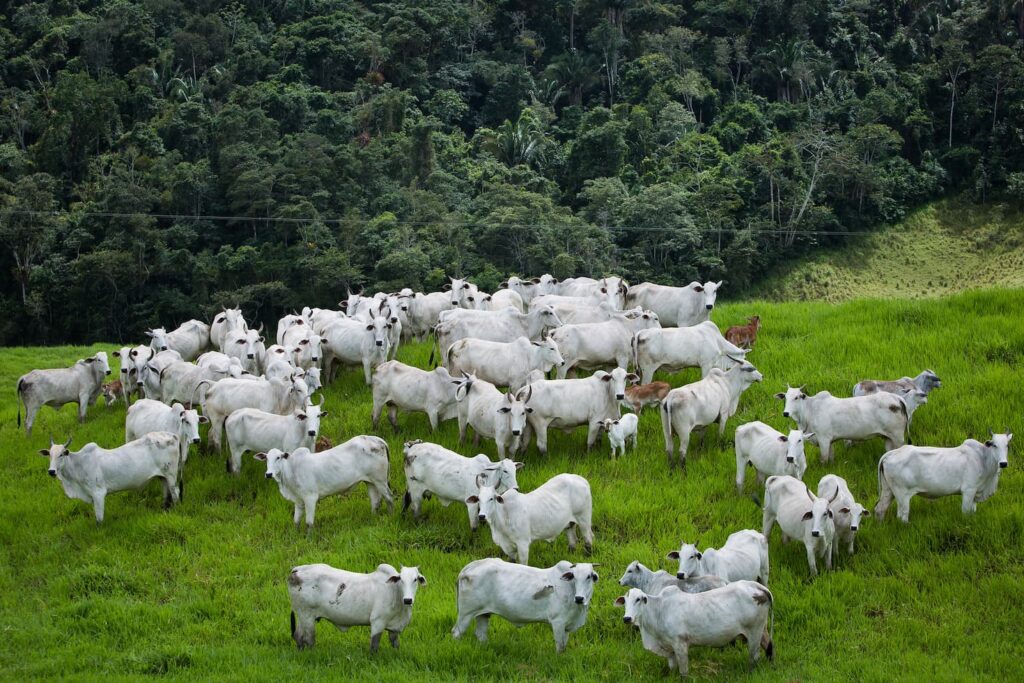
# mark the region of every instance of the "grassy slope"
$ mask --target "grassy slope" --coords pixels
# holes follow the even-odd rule
[[[397,514],[372,517],[364,490],[321,502],[313,535],[298,534],[291,525],[291,507],[250,457],[238,479],[225,475],[223,459],[193,455],[187,466],[186,501],[172,512],[161,512],[160,484],[109,497],[105,525],[96,527],[89,506],[66,498],[35,451],[46,445],[47,432],[112,446],[122,440],[123,409],[95,407],[83,428],[75,424],[72,407],[41,413],[35,436],[27,440],[15,425],[14,385],[18,375],[33,367],[60,365],[85,353],[84,348],[8,349],[0,352],[1,415],[5,467],[0,493],[0,679],[130,677],[160,672],[180,678],[402,680],[436,678],[652,679],[664,676],[664,661],[642,650],[638,634],[621,624],[617,580],[629,560],[672,569],[663,556],[683,539],[719,546],[733,529],[759,527],[761,514],[749,498],[736,496],[731,440],[735,424],[760,419],[783,428],[779,403],[770,396],[789,382],[845,394],[857,378],[899,376],[932,366],[946,382],[913,421],[918,443],[956,444],[992,425],[1021,425],[1024,292],[970,293],[945,300],[721,306],[714,316],[724,326],[757,311],[765,322],[753,359],[767,378],[746,395],[722,442],[710,434],[703,446],[693,446],[687,476],[667,471],[656,411],[644,412],[639,450],[612,464],[605,449],[585,457],[582,433],[554,434],[548,459],[529,453],[519,481],[526,491],[564,470],[586,475],[595,491],[596,562],[604,563],[588,624],[571,638],[566,654],[556,657],[546,624],[517,629],[493,619],[490,644],[451,640],[457,571],[470,560],[498,553],[487,532],[470,537],[463,508],[427,502],[428,517],[419,524]],[[810,582],[802,547],[771,538],[771,586],[776,598],[776,661],[748,675],[754,680],[1022,679],[1019,621],[1024,589],[1022,477],[1014,452],[997,494],[971,518],[961,516],[959,499],[914,502],[909,527],[890,519],[864,524],[854,558],[841,558],[837,570]],[[291,565],[320,561],[366,572],[382,561],[419,566],[427,578],[399,653],[386,647],[370,657],[366,628],[340,632],[321,622],[316,650],[299,653],[289,637],[285,577]],[[857,498],[872,506],[877,497],[874,470],[883,445],[878,440],[843,449],[829,468],[818,463],[816,448],[809,448],[808,483],[832,470],[848,479]],[[356,371],[328,390],[326,432],[334,440],[369,431],[369,394]],[[694,676],[748,677],[742,648],[694,650],[690,656]],[[392,484],[398,496],[403,489],[400,461],[402,439],[429,436],[424,416],[402,417],[403,434],[382,430],[392,447]],[[530,560],[546,567],[569,555],[564,538],[534,545]],[[457,425],[449,421],[435,439],[457,449]],[[404,360],[425,366],[428,348],[403,348]],[[675,385],[694,378],[687,373],[671,378]]]
[[[754,294],[772,300],[824,300],[834,302],[866,297],[893,298],[935,297],[978,288],[1024,286],[1024,220],[1019,211],[1000,205],[977,206],[955,200],[943,200],[920,209],[903,222],[854,239],[846,246],[817,252],[805,260],[779,268],[755,288]]]

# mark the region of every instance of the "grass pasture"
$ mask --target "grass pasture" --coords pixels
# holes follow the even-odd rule
[[[88,352],[84,348],[4,349],[0,353],[0,436],[5,464],[0,490],[0,679],[132,679],[159,673],[175,679],[256,680],[655,680],[667,675],[663,660],[643,650],[638,633],[622,624],[617,580],[630,560],[674,570],[664,556],[684,539],[718,547],[732,530],[760,527],[761,512],[748,497],[735,494],[734,426],[757,418],[782,429],[788,425],[773,394],[790,383],[847,396],[856,379],[898,377],[931,366],[945,382],[914,418],[914,442],[949,446],[1007,425],[1023,433],[1024,291],[984,291],[937,300],[775,304],[759,302],[721,305],[713,317],[723,327],[760,313],[764,328],[751,358],[766,378],[746,394],[722,441],[713,433],[691,447],[687,474],[667,470],[657,411],[644,411],[638,450],[612,463],[606,445],[586,456],[583,432],[553,433],[546,459],[529,449],[519,481],[527,491],[561,471],[587,476],[594,492],[595,561],[603,565],[586,627],[571,636],[566,653],[557,656],[546,624],[517,629],[494,618],[489,644],[453,639],[456,576],[464,563],[499,553],[486,528],[471,537],[463,507],[427,501],[421,523],[399,514],[402,491],[401,443],[410,438],[433,439],[466,455],[477,451],[459,444],[454,420],[431,438],[425,415],[402,416],[400,435],[383,422],[378,432],[390,443],[396,512],[372,517],[364,489],[319,503],[316,530],[308,536],[291,526],[292,510],[257,462],[247,455],[240,478],[225,475],[223,458],[193,453],[186,467],[185,502],[164,513],[160,483],[108,497],[106,522],[98,528],[89,505],[67,499],[37,453],[53,437],[110,446],[122,443],[124,408],[92,407],[85,426],[77,426],[73,406],[42,410],[30,440],[16,427],[16,377],[34,367],[63,366]],[[775,597],[776,661],[747,672],[744,648],[691,649],[691,676],[727,680],[1019,680],[1024,677],[1019,625],[1024,604],[1024,483],[1015,446],[995,497],[964,518],[958,498],[914,502],[908,527],[893,519],[865,522],[854,557],[841,556],[836,570],[809,581],[803,546],[771,537],[771,588]],[[285,578],[291,566],[314,561],[366,572],[380,563],[418,565],[427,579],[397,653],[385,644],[371,657],[365,627],[342,633],[321,621],[316,649],[298,653],[289,635]],[[330,412],[322,431],[336,441],[370,432],[370,392],[355,369],[325,391]],[[877,440],[843,448],[829,467],[819,463],[816,447],[808,446],[809,486],[830,470],[846,478],[858,500],[872,507],[877,499],[875,466],[884,446]],[[564,537],[530,548],[535,567],[585,556],[569,555]],[[400,359],[425,367],[429,346],[402,348]],[[669,378],[674,386],[697,378],[692,371]]]

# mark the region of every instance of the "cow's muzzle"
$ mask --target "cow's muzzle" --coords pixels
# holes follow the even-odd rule
[[[852,532],[856,532],[858,530],[858,526],[854,525],[851,525],[851,530]]]
[[[376,346],[381,347],[379,346],[383,346],[383,341],[381,340],[379,340],[375,342]]]
[[[686,576],[684,572],[677,572],[676,577],[678,579],[683,580],[687,577]]]
[[[790,456],[787,456],[786,461],[786,462],[791,464],[795,462],[795,461],[794,457]]]
[[[403,603],[406,605],[412,605],[414,601],[414,599],[410,597],[407,597],[403,599]]]
[[[161,351],[167,351],[168,349],[169,348],[165,345],[161,347]]]
[[[624,394],[623,394],[619,393],[621,394],[616,394],[616,398],[617,400],[621,400],[624,399]]]
[[[265,478],[268,479],[273,479],[273,474],[268,472],[268,473],[265,474]]]
[[[109,369],[105,371],[105,375],[108,375],[108,377],[111,373],[111,369],[110,371]]]
[[[1007,468],[1008,466],[1008,462],[1000,462],[999,465],[1000,468]]]
[[[714,308],[714,304],[707,304],[706,307],[707,310],[711,310]]]
[[[199,444],[201,441],[202,440],[198,437],[191,439],[191,443],[195,444]]]
[[[624,616],[623,618],[623,622],[627,624],[631,624],[633,620],[632,621],[632,617],[628,616]]]
[[[308,436],[315,437],[316,435],[316,431],[314,430],[310,430],[307,432]]]
[[[512,433],[515,436],[520,436],[521,434],[521,430],[513,430]]]
[[[478,520],[481,522],[486,522],[486,515],[482,514],[479,514],[478,516]]]
[[[784,411],[783,413],[783,417],[787,418],[790,417],[790,413],[788,411]]]
[[[575,595],[575,603],[578,604],[583,604],[584,602],[584,597],[582,596],[577,595],[576,597]]]
[[[248,355],[247,353],[247,358],[250,359],[254,359],[254,354],[250,353]]]
[[[54,477],[56,477],[57,473],[55,469],[49,469],[48,472],[49,476]]]
[[[818,538],[821,534],[820,531],[814,530],[816,531],[812,531],[812,537]]]

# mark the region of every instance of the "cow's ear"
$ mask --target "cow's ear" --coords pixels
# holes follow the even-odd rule
[[[475,495],[470,495],[472,496],[467,497],[465,501],[468,504],[476,504],[479,502],[479,498]]]
[[[629,373],[626,377],[627,381],[634,385],[638,384],[640,381],[640,377],[634,373]]]
[[[286,452],[282,454],[282,458],[286,460],[289,458],[290,454],[291,453]]]
[[[703,286],[698,284],[693,286],[693,290],[699,292],[703,292],[704,290]]]
[[[561,576],[561,580],[566,581],[571,581],[575,578],[573,573],[571,572],[566,572]]]
[[[504,406],[500,408],[499,408],[497,412],[502,413],[509,413],[511,409],[512,408],[506,407],[508,406]]]
[[[612,375],[607,373],[603,373],[600,377],[601,381],[606,382],[610,382],[612,379]]]
[[[680,555],[678,551],[672,551],[667,554],[667,559],[675,560],[679,560]]]
[[[496,496],[495,499],[499,504],[504,504],[505,501],[504,500],[502,496]]]
[[[304,413],[297,413],[295,416],[297,420],[304,421],[307,419],[307,415]]]
[[[210,422],[208,417],[204,415],[198,417],[198,422],[201,424],[207,424]]]
[[[620,596],[615,599],[614,604],[618,606],[622,606],[625,605],[625,600],[624,596]]]
[[[850,512],[850,508],[848,507],[844,507],[839,510],[840,513],[847,514]]]
[[[803,515],[802,520],[805,521],[812,519],[813,515],[812,511],[808,511]]]
[[[521,462],[516,462],[514,463],[516,471],[517,470],[521,469],[525,467],[525,463]]]
[[[121,358],[120,357],[120,351],[113,351],[111,355],[115,357]]]
[[[445,283],[442,287],[442,291],[449,291],[451,288],[451,284],[449,283]]]
[[[394,575],[389,577],[388,576],[387,582],[390,583],[398,583],[401,579],[400,575]]]
[[[805,399],[807,398],[807,394],[803,393],[801,393],[799,397],[801,399]]]
[[[323,418],[328,416],[329,414],[329,412],[325,411],[319,413],[320,418]]]
[[[366,326],[366,330],[371,331],[374,329],[374,325],[371,323]]]
[[[42,456],[48,458],[50,454],[48,449],[41,449],[37,452]]]
[[[780,435],[777,439],[781,442],[788,442],[788,437],[785,435]]]
[[[421,574],[419,574],[416,580],[422,585],[426,585],[427,581],[425,577]]]
[[[265,462],[267,459],[267,454],[264,452],[260,452],[253,455],[254,459]]]
[[[702,554],[701,552],[697,552],[696,555],[696,559],[701,560],[702,558]]]
[[[786,396],[784,392],[779,392],[774,395],[776,399],[785,400]]]
[[[525,409],[525,412],[533,414],[534,410],[532,407],[527,406]]]

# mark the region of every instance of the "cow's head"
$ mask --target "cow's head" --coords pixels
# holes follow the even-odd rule
[[[539,342],[531,342],[532,345],[538,348],[537,354],[538,354],[539,365],[543,367],[545,372],[550,371],[553,366],[564,366],[565,362],[554,340],[548,337]]]
[[[807,468],[806,457],[804,447],[804,442],[814,436],[813,432],[805,434],[801,429],[794,429],[789,432],[788,436],[783,436],[777,437],[787,445],[786,460],[783,473],[801,480]]]
[[[567,567],[559,562],[560,569],[565,569],[559,579],[571,585],[574,604],[588,607],[592,598],[595,585],[599,579],[599,575],[594,571],[594,567],[601,566],[597,564],[585,563],[572,564]]]
[[[915,388],[907,391],[902,391],[899,394],[907,405],[908,411],[912,413],[918,407],[928,402],[928,396],[925,392]]]
[[[509,489],[499,494],[493,482],[493,478],[482,473],[477,475],[476,479],[477,493],[467,497],[465,502],[469,505],[478,505],[478,518],[480,522],[486,522],[498,513],[498,506],[505,505],[505,495],[517,489]]]
[[[999,468],[1004,468],[1008,467],[1008,453],[1009,445],[1013,436],[1008,427],[1004,433],[998,434],[989,429],[990,438],[985,443],[985,447],[996,456]]]
[[[99,351],[92,358],[94,363],[101,369],[104,375],[111,375],[111,370],[107,353],[104,351]]]
[[[527,415],[533,412],[533,408],[529,407],[528,403],[532,395],[532,386],[526,388],[525,393],[520,392],[520,398],[515,397],[512,392],[507,393],[504,401],[497,411],[507,417],[509,424],[509,428],[513,436],[519,436],[524,432],[527,421]]]
[[[122,347],[112,352],[113,357],[118,358],[120,366],[120,379],[123,385],[127,385],[130,379],[132,373],[135,369],[134,363],[131,355],[132,351],[131,347]]]
[[[376,315],[370,322],[366,323],[365,329],[371,334],[374,345],[379,348],[386,349],[389,342],[388,333],[391,325],[384,316]]]
[[[307,358],[314,364],[319,363],[322,352],[322,337],[315,333],[309,335],[298,342],[297,346],[293,350],[294,356],[298,359],[303,358]]]
[[[158,327],[146,331],[145,334],[151,338],[151,347],[157,351],[164,351],[169,349],[166,329],[162,327]]]
[[[402,567],[397,573],[388,565],[380,565],[377,570],[390,575],[386,579],[387,584],[395,587],[400,593],[403,605],[410,606],[414,604],[415,596],[417,591],[420,586],[426,585],[426,578],[419,572],[418,567]]]
[[[940,388],[942,385],[941,379],[937,376],[935,372],[929,369],[927,369],[921,373],[921,389],[927,393],[934,389]]]
[[[54,443],[51,436],[49,449],[40,449],[39,454],[49,459],[48,474],[52,477],[57,477],[58,473],[62,468],[66,458],[72,453],[68,449],[72,439],[70,436],[64,444]]]
[[[862,521],[868,519],[867,509],[859,503],[855,502],[847,506],[840,508],[837,512],[848,515],[850,528],[851,532],[857,532]]]
[[[180,422],[179,433],[179,437],[183,442],[188,443],[199,444],[201,440],[199,430],[199,425],[210,422],[206,416],[200,416],[195,409],[186,409],[179,403],[175,403],[172,407]]]
[[[140,345],[131,349],[129,353],[133,367],[136,384],[140,387],[144,386],[146,377],[153,371],[153,367],[151,363],[155,357],[156,351],[150,347]],[[155,372],[155,376],[159,376],[158,368]]]
[[[716,304],[718,290],[724,281],[715,282],[709,281],[703,284],[695,283],[692,287],[694,291],[703,295],[702,299],[706,310],[712,310]]]
[[[304,410],[294,411],[295,419],[301,423],[303,430],[306,436],[314,438],[318,435],[322,418],[326,417],[330,414],[322,408],[324,400],[322,394],[320,403],[316,405],[308,403]]]
[[[696,544],[683,543],[678,551],[672,551],[667,554],[667,559],[678,560],[679,564],[679,568],[676,575],[678,579],[685,579],[689,577],[699,576],[704,574],[701,564],[702,554],[698,549]]]
[[[616,599],[615,604],[625,607],[623,621],[627,624],[639,624],[642,619],[645,607],[648,601],[648,597],[642,590],[635,588],[631,588],[625,596],[621,596]]]
[[[619,419],[607,418],[597,423],[601,429],[610,433],[615,425],[619,425]]]
[[[529,315],[533,317],[536,321],[536,326],[542,329],[559,327],[564,325],[552,306],[546,304],[531,308]]]
[[[806,489],[806,493],[811,503],[810,509],[804,513],[802,518],[804,522],[810,522],[811,526],[811,535],[816,538],[825,535],[828,525],[832,524],[833,517],[833,513],[829,506],[837,497],[839,493],[839,487],[837,486],[836,491],[830,499],[821,498],[813,495],[809,489]]]
[[[303,374],[303,378],[307,386],[309,395],[322,388],[321,377],[321,368],[314,366],[305,370]]]
[[[625,397],[625,390],[627,382],[631,384],[635,384],[639,382],[640,377],[633,373],[628,373],[624,368],[615,368],[612,372],[598,371],[593,376],[599,379],[608,389],[615,401],[622,401]]]
[[[526,465],[521,462],[516,462],[507,458],[488,466],[482,471],[480,480],[484,483],[492,486],[500,493],[512,489],[518,489],[517,476],[517,471]]]
[[[475,308],[475,287],[464,279],[458,278],[450,278],[450,285],[451,305],[457,307],[470,308]]]
[[[784,401],[783,417],[797,419],[803,412],[803,407],[804,403],[808,397],[804,392],[802,386],[794,388],[787,385],[787,390],[776,394],[775,397]]]
[[[260,452],[253,455],[256,460],[266,462],[266,470],[265,477],[268,479],[275,479],[279,481],[283,471],[287,466],[291,454],[275,448],[265,452]]]
[[[637,560],[633,560],[627,567],[619,582],[619,586],[636,586],[643,578],[643,577],[649,570]]]

